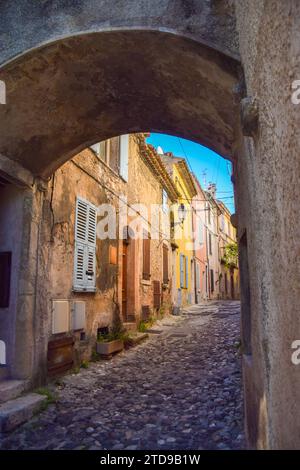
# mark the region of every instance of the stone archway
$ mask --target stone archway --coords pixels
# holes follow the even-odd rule
[[[38,2],[24,0],[16,10],[11,2],[1,2],[0,80],[6,81],[7,105],[0,107],[0,169],[12,179],[32,187],[33,176],[47,177],[60,165],[88,144],[126,132],[153,130],[175,134],[200,142],[234,162],[239,237],[247,233],[251,306],[251,330],[252,354],[244,356],[244,372],[247,414],[253,420],[247,423],[249,440],[252,446],[263,448],[299,448],[299,412],[297,391],[300,385],[299,371],[290,361],[290,345],[299,335],[299,300],[300,296],[299,267],[295,259],[299,249],[299,144],[300,140],[299,109],[290,100],[291,80],[299,78],[299,3],[295,0],[285,2],[241,0],[216,0],[195,2],[191,0],[162,0],[150,2],[123,0],[113,9],[109,0],[103,0],[99,9],[92,0]],[[28,242],[22,257],[22,269],[24,296],[20,305],[23,327],[32,328],[33,320],[32,298],[28,293],[34,284],[34,260],[24,263],[30,247],[28,239],[32,220],[41,209],[41,197],[34,198],[29,189],[24,198],[24,232]],[[242,133],[238,117],[239,111],[233,90],[236,85],[238,102],[243,95],[244,84],[239,82],[239,52],[242,58],[247,93],[257,98],[251,129],[244,128],[245,138]],[[27,373],[37,366],[30,356],[20,357],[20,365]],[[18,340],[21,349],[26,347],[24,328],[20,328]],[[40,182],[33,186],[36,195],[43,188]]]
[[[239,64],[236,60],[200,43],[177,35],[155,31],[135,31],[131,30],[97,33],[69,37],[30,51],[2,67],[0,77],[6,84],[7,94],[7,106],[0,108],[0,124],[2,131],[0,139],[0,154],[15,161],[37,176],[47,177],[59,166],[88,145],[123,133],[145,131],[158,131],[182,136],[199,142],[211,148],[227,158],[233,158],[232,148],[238,111],[233,91],[238,82]]]

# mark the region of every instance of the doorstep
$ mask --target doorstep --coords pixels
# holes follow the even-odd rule
[[[47,397],[34,393],[31,393],[15,399],[6,402],[0,405],[0,432],[7,432],[12,431],[18,427],[18,426],[27,421],[32,417],[34,413],[40,410],[41,406],[47,399]]]

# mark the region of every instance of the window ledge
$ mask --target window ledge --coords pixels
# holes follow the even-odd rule
[[[74,292],[83,293],[96,293],[96,287],[94,288],[85,288],[73,287],[72,291]]]
[[[149,280],[142,279],[141,282],[142,285],[145,285],[150,286],[151,285],[151,281]]]

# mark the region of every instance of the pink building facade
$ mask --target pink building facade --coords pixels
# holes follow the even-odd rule
[[[195,282],[195,303],[199,303],[209,298],[208,264],[207,261],[208,257],[207,248],[206,219],[205,209],[206,211],[206,197],[197,178],[193,175],[194,180],[197,190],[197,194],[193,199],[192,203],[193,213],[194,248],[194,264],[195,272],[194,276]]]

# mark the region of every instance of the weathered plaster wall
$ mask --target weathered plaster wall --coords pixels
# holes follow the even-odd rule
[[[170,229],[167,216],[166,225],[166,233],[164,233],[163,223],[162,219],[163,215],[160,209],[156,217],[153,211],[151,215],[151,205],[162,205],[162,186],[151,170],[140,157],[138,144],[134,137],[131,137],[130,142],[128,177],[129,184],[127,190],[128,204],[141,204],[146,210],[145,216],[150,221],[148,225],[145,221],[144,229],[151,231],[153,230],[155,236],[151,238],[151,250],[150,254],[151,270],[151,277],[149,281],[142,279],[143,241],[140,239],[136,240],[136,293],[137,297],[136,304],[136,319],[141,318],[141,310],[143,305],[149,305],[154,314],[156,314],[153,309],[153,281],[156,280],[162,282],[163,276],[163,242],[169,247],[169,261],[168,265],[170,273],[169,278],[171,281],[171,250],[169,240]],[[165,313],[169,313],[170,303],[171,282],[166,290],[163,291],[163,308]],[[155,235],[157,229],[159,233]],[[133,219],[137,216],[134,214]]]
[[[89,359],[96,340],[98,328],[112,326],[117,319],[118,313],[114,301],[118,302],[118,265],[110,264],[109,259],[109,246],[118,246],[117,240],[103,240],[97,239],[96,262],[97,267],[96,288],[96,293],[81,293],[73,291],[75,215],[76,197],[80,196],[92,203],[97,207],[103,203],[111,203],[117,207],[118,200],[100,184],[104,184],[109,179],[109,188],[118,194],[122,192],[125,183],[98,159],[92,151],[87,149],[57,170],[48,183],[45,194],[41,227],[39,255],[37,295],[37,309],[39,313],[37,321],[35,335],[40,338],[35,354],[35,369],[45,373],[45,365],[48,339],[51,338],[52,318],[52,300],[62,299],[75,300],[83,300],[86,304],[86,337],[84,341],[79,342],[79,334],[75,334],[76,339],[75,348],[78,352],[78,360]]]
[[[219,299],[219,274],[220,272],[219,255],[218,224],[218,212],[215,204],[210,202],[210,198],[206,196],[207,200],[206,211],[205,210],[206,218],[206,228],[207,226],[206,235],[207,237],[206,242],[208,246],[208,281],[210,288],[210,299]],[[214,274],[214,288],[212,292],[212,289],[211,275],[210,271],[213,270]],[[209,248],[209,233],[211,236],[211,254]],[[210,206],[210,221],[209,223],[208,210]]]
[[[296,1],[249,1],[235,1],[242,62],[244,67],[247,95],[258,99],[258,130],[254,135],[254,139],[245,139],[243,154],[236,171],[237,181],[239,236],[247,229],[250,286],[251,292],[251,355],[244,356],[245,368],[245,385],[250,445],[273,448],[299,448],[300,424],[299,392],[300,388],[300,368],[291,362],[291,341],[300,338],[299,307],[300,292],[299,275],[299,213],[300,191],[299,183],[300,167],[299,153],[300,133],[300,107],[291,103],[292,81],[300,78],[300,4]]]
[[[95,344],[98,328],[111,326],[121,319],[122,261],[122,241],[97,239],[96,263],[97,267],[96,293],[80,293],[73,290],[75,214],[76,197],[80,196],[92,203],[97,207],[101,204],[111,204],[119,211],[119,195],[126,195],[128,204],[142,203],[150,209],[150,204],[161,204],[162,187],[152,172],[142,160],[139,153],[139,147],[134,135],[130,138],[128,184],[102,162],[89,148],[85,150],[57,170],[48,183],[37,183],[31,195],[30,213],[28,220],[33,239],[28,239],[29,246],[32,251],[29,256],[35,261],[28,271],[28,277],[33,279],[31,297],[33,303],[24,305],[20,311],[20,317],[30,309],[29,323],[32,327],[32,332],[24,332],[24,350],[30,352],[30,357],[18,365],[21,377],[30,377],[34,384],[41,383],[45,380],[47,365],[47,355],[48,341],[54,338],[52,334],[52,300],[84,300],[86,304],[86,338],[81,342],[79,332],[66,332],[75,337],[75,360],[79,363],[84,359],[89,359]],[[141,318],[142,305],[148,305],[153,309],[153,280],[162,280],[162,236],[157,240],[153,240],[151,248],[151,282],[146,285],[142,281],[142,240],[132,240],[135,245],[135,264],[129,284],[135,288],[135,296],[132,313],[138,323]],[[117,264],[110,264],[109,253],[109,246],[117,246]],[[164,293],[164,308],[167,313],[170,303],[170,286]],[[23,251],[27,249],[22,241],[21,246]]]
[[[208,295],[206,278],[207,260],[206,223],[205,196],[203,191],[198,181],[195,178],[195,183],[198,193],[193,199],[192,205],[193,207],[193,218],[194,240],[195,254],[196,262],[199,266],[199,289],[197,289],[197,299],[199,303],[202,300],[207,300]]]

